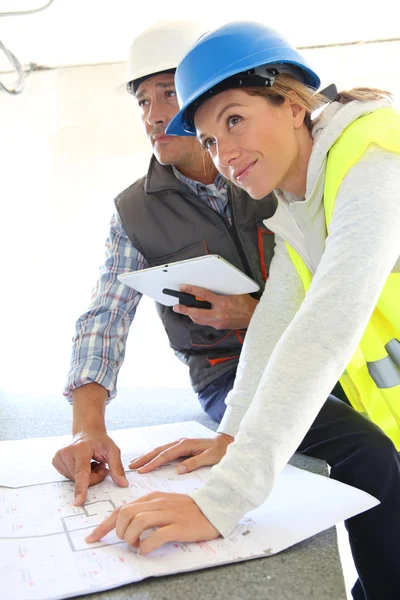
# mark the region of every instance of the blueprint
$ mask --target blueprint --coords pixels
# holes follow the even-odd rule
[[[142,556],[111,532],[98,543],[86,544],[85,537],[118,506],[127,503],[153,491],[187,493],[205,484],[211,469],[206,467],[185,475],[177,475],[175,465],[167,465],[152,473],[141,475],[134,471],[127,471],[129,488],[118,488],[110,478],[89,489],[87,500],[81,508],[73,506],[73,482],[57,480],[13,488],[0,487],[0,566],[0,600],[40,600],[62,598],[108,589],[154,576],[158,576],[187,571],[274,554],[343,520],[377,504],[377,500],[365,493],[327,478],[288,465],[281,474],[271,495],[261,507],[247,515],[237,526],[231,536],[207,542],[187,544],[171,542],[147,556]],[[156,445],[185,435],[210,436],[214,433],[195,423],[189,423],[119,432],[119,443],[125,439],[125,445],[131,440],[134,452],[130,453],[127,445],[124,450],[129,459],[137,455],[138,445],[145,451]],[[2,450],[8,442],[1,442]]]

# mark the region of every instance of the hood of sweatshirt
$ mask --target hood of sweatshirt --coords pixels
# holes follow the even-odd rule
[[[390,102],[386,100],[365,102],[353,101],[344,105],[334,101],[325,108],[316,121],[312,130],[312,135],[314,142],[307,169],[306,192],[304,199],[284,190],[274,190],[278,200],[277,209],[272,217],[264,221],[265,225],[279,237],[290,242],[291,246],[301,255],[311,272],[315,272],[325,248],[326,233],[325,214],[323,204],[323,196],[327,155],[330,149],[346,128],[355,120],[378,109],[391,106]]]
[[[338,102],[333,102],[326,107],[318,118],[312,130],[312,136],[314,140],[313,148],[311,153],[307,171],[306,192],[305,200],[311,196],[320,172],[329,151],[332,146],[337,140],[345,129],[354,121],[360,117],[381,108],[389,107],[392,104],[387,100],[363,102],[355,100],[347,104],[341,104]]]

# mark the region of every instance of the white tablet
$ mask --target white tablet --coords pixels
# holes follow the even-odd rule
[[[256,292],[260,289],[259,285],[240,270],[224,259],[217,255],[208,255],[123,274],[118,276],[119,281],[146,295],[151,297],[158,302],[166,306],[173,306],[179,302],[177,298],[165,294],[161,291],[165,288],[179,291],[179,285],[186,284],[201,287],[217,294],[226,295],[244,294]]]

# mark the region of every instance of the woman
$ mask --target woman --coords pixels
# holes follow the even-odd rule
[[[279,472],[296,450],[328,460],[332,477],[376,495],[381,505],[346,522],[359,578],[353,590],[354,598],[395,600],[400,595],[396,576],[400,565],[400,460],[393,442],[375,425],[346,404],[327,395],[339,378],[353,406],[377,422],[400,448],[400,337],[399,298],[400,208],[398,193],[400,178],[400,118],[385,93],[365,88],[338,95],[314,122],[311,114],[329,102],[323,95],[315,93],[320,81],[298,52],[277,33],[256,23],[233,23],[203,36],[182,60],[175,77],[181,110],[170,124],[167,133],[197,136],[222,174],[257,200],[274,190],[279,202],[275,215],[264,223],[275,235],[276,247],[265,291],[250,323],[234,387],[227,399],[227,409],[215,439],[180,442],[159,448],[131,464],[144,473],[177,456],[194,455],[180,465],[180,470],[191,470],[203,464],[217,464],[206,486],[190,495],[152,494],[114,513],[87,539],[94,542],[116,525],[119,537],[137,545],[144,529],[159,526],[140,546],[145,553],[169,540],[196,541],[229,534],[242,515],[265,501]]]

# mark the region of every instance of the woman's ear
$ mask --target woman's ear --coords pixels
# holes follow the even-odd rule
[[[297,94],[293,91],[291,91],[289,100],[293,121],[294,126],[296,129],[302,126],[304,122],[306,113],[306,109],[298,103],[298,98]]]

